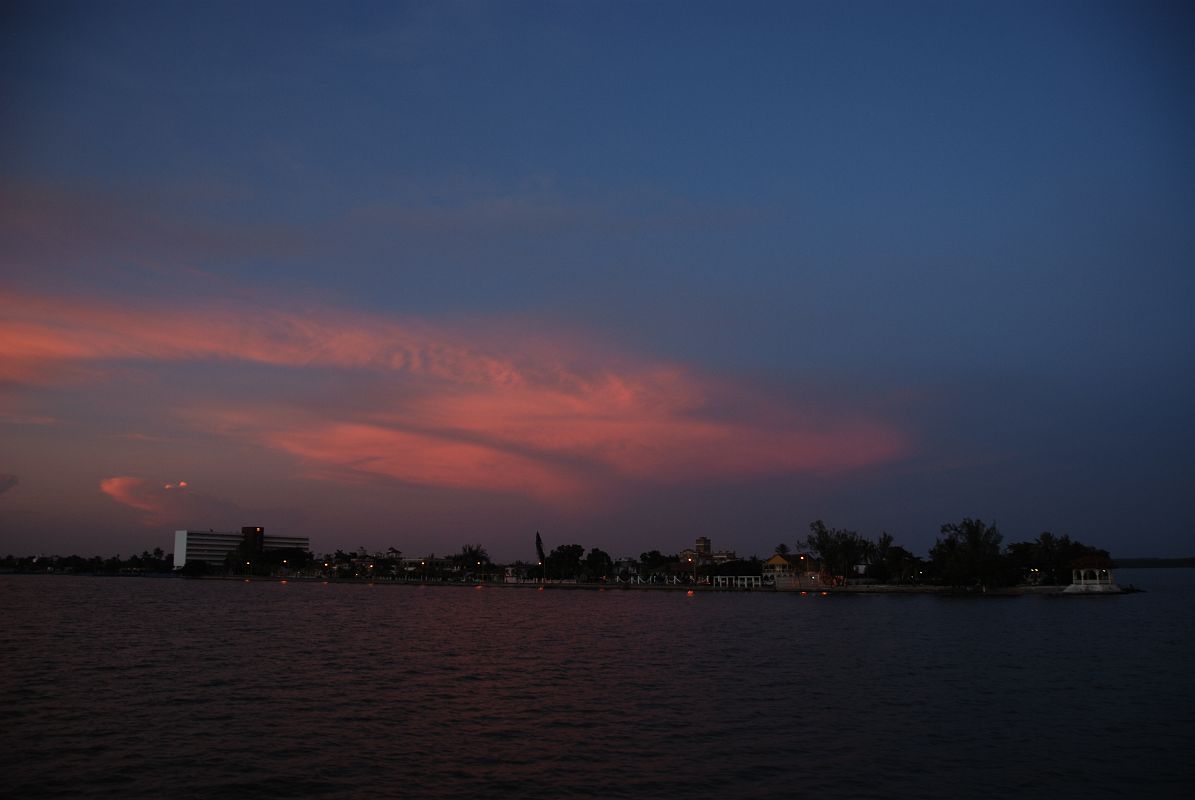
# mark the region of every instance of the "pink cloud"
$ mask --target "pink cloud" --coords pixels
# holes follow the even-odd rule
[[[696,413],[718,390],[671,374],[662,385],[650,376],[635,382],[625,377],[608,379],[616,386],[590,386],[579,392],[547,392],[521,388],[425,399],[414,407],[412,416],[431,426],[447,428],[511,445],[529,447],[547,454],[598,461],[623,477],[660,482],[777,473],[816,469],[848,469],[894,458],[907,446],[906,437],[876,422],[851,417],[801,425],[758,402],[746,404],[747,421],[704,418]]]
[[[158,504],[150,492],[150,486],[147,481],[139,478],[127,476],[119,476],[102,479],[100,483],[100,490],[116,501],[132,508],[144,511],[154,511],[158,509]]]
[[[579,479],[535,456],[527,456],[498,447],[458,440],[442,435],[415,433],[356,423],[336,423],[318,427],[307,427],[264,434],[261,441],[317,465],[384,476],[408,483],[454,488],[472,488],[493,491],[509,491],[562,502],[581,494],[584,486]]]
[[[151,309],[0,291],[0,338],[6,345],[0,356],[0,379],[21,383],[38,382],[54,372],[80,362],[122,360],[158,361],[235,360],[294,367],[337,367],[420,374],[467,382],[506,383],[523,380],[518,367],[510,360],[485,353],[445,331],[414,323],[405,325],[381,317],[324,310],[285,312],[228,304]]]
[[[403,399],[397,411],[384,399],[329,420],[328,414],[277,407],[191,408],[182,416],[194,426],[238,440],[248,440],[295,455],[318,476],[375,475],[414,484],[519,493],[562,505],[582,503],[619,482],[659,484],[736,479],[814,471],[833,472],[874,465],[900,457],[909,448],[908,436],[875,421],[850,416],[811,419],[800,423],[758,401],[740,408],[746,419],[705,418],[700,415],[708,398],[696,382],[687,382],[680,392],[675,374],[661,387],[645,380],[631,388],[631,379],[622,376],[610,391],[590,385],[554,390],[516,387],[444,386]]]
[[[319,476],[378,476],[410,484],[514,493],[563,504],[578,502],[618,482],[657,483],[732,480],[768,475],[847,470],[891,461],[909,451],[909,435],[878,419],[846,412],[790,408],[762,394],[676,364],[625,354],[603,355],[569,330],[509,336],[497,328],[471,330],[313,306],[298,313],[227,303],[145,308],[0,292],[0,334],[7,346],[0,358],[0,379],[44,382],[85,380],[86,371],[117,361],[149,364],[194,361],[267,364],[289,370],[307,390],[250,399],[194,397],[169,413],[197,428],[285,453]],[[149,483],[125,476],[106,479],[100,488],[117,501],[147,513],[166,514],[165,496],[190,496],[180,484]],[[370,392],[353,391],[367,377]]]
[[[115,476],[100,480],[99,489],[116,502],[141,512],[145,524],[155,526],[166,524],[193,525],[210,525],[215,519],[225,524],[233,524],[245,515],[239,507],[225,500],[190,491],[187,482],[164,483],[133,476]]]

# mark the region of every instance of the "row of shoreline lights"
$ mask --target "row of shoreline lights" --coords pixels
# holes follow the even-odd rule
[[[697,563],[694,558],[690,556],[687,560],[693,565],[693,580],[695,585],[697,580]],[[426,561],[421,561],[421,565],[424,569],[425,576],[426,578]],[[326,569],[330,567],[330,563],[325,561],[323,565]],[[246,560],[245,564],[248,568],[252,562]],[[482,562],[477,560],[477,566],[482,568]],[[544,562],[539,560],[538,564],[542,569]],[[287,565],[288,561],[283,558],[282,565]],[[370,563],[367,568],[374,569],[374,564]],[[806,560],[804,554],[799,556],[802,561]],[[482,569],[484,578],[484,566]],[[1035,568],[1034,572],[1038,571]]]

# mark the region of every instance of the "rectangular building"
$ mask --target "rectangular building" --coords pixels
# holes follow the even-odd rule
[[[237,532],[180,530],[175,532],[174,568],[182,568],[189,561],[203,561],[214,566],[223,566],[228,553],[237,549],[244,543],[248,544],[252,552],[257,552],[293,548],[309,550],[309,537],[267,535],[261,526],[248,526]]]

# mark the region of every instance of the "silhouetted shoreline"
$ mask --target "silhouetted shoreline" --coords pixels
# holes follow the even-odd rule
[[[1043,596],[1064,595],[1065,585],[1029,585],[980,589],[970,589],[940,585],[868,584],[781,589],[771,586],[741,587],[685,584],[594,582],[537,582],[413,581],[354,578],[328,578],[304,576],[260,576],[212,575],[189,577],[174,572],[104,573],[39,572],[0,570],[0,575],[59,578],[121,578],[252,583],[344,585],[373,587],[386,586],[424,589],[559,591],[586,591],[679,592],[691,594],[738,594],[745,593],[806,596],[850,596],[888,594],[925,594],[962,597],[1013,597],[1030,595]],[[1122,594],[1131,594],[1144,591],[1130,584]]]

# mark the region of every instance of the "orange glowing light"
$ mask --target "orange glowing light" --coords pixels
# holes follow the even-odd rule
[[[687,596],[694,596],[695,592],[691,589],[687,591]]]

